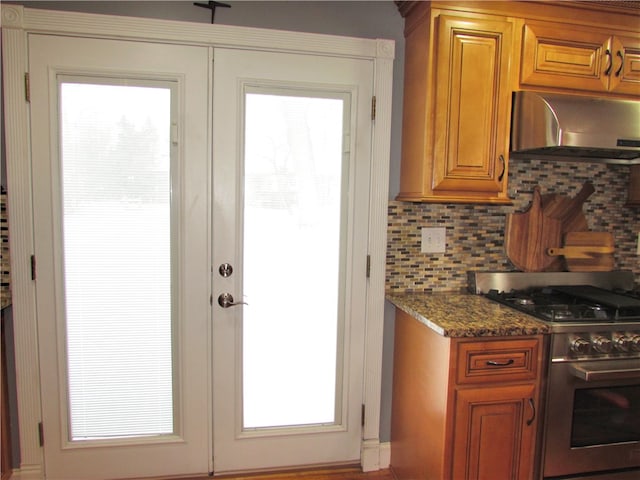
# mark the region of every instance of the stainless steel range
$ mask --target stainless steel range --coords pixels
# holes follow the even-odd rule
[[[469,288],[473,292],[532,315],[549,324],[552,332],[550,341],[543,440],[541,478],[550,479],[640,479],[640,296],[634,290],[634,275],[630,271],[584,273],[562,272],[536,273],[469,273]]]

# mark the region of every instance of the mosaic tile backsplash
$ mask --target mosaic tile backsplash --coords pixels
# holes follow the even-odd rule
[[[636,276],[636,283],[640,283],[640,256],[636,255],[637,236],[640,231],[640,207],[626,207],[629,171],[629,166],[573,162],[559,163],[537,160],[511,160],[509,166],[509,195],[513,202],[511,206],[442,204],[430,204],[389,201],[386,285],[387,292],[414,291],[429,292],[466,290],[466,271],[517,271],[505,255],[504,234],[506,214],[524,210],[530,204],[534,185],[540,185],[542,194],[555,193],[575,197],[585,181],[592,181],[596,190],[585,202],[583,210],[591,230],[612,232],[614,236],[616,269],[633,271]],[[446,227],[446,253],[420,253],[421,227]]]

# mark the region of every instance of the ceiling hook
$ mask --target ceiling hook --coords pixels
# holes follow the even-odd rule
[[[198,2],[194,2],[194,5],[199,7],[206,8],[211,10],[211,24],[215,23],[214,22],[215,16],[215,11],[216,7],[231,8],[231,5],[224,3],[216,1],[209,1],[206,3]]]

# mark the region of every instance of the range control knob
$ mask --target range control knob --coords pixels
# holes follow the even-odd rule
[[[636,352],[640,352],[640,334],[632,333],[633,334],[629,335],[630,339],[630,347],[631,351]]]
[[[590,347],[590,342],[581,337],[577,337],[570,340],[570,347],[571,351],[580,355],[585,355],[589,353]]]
[[[602,336],[594,336],[591,343],[593,347],[596,352],[606,354],[611,352],[612,348],[612,343],[610,339]]]
[[[624,334],[614,334],[613,339],[613,344],[615,349],[620,352],[627,352],[631,349],[632,343],[632,339],[628,336]]]

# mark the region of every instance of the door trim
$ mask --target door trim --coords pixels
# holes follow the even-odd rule
[[[5,127],[9,217],[11,221],[11,261],[16,363],[21,463],[20,470],[38,475],[44,473],[42,448],[39,443],[38,424],[41,420],[41,398],[38,369],[35,283],[31,278],[30,256],[34,253],[31,170],[29,142],[29,107],[25,97],[25,74],[28,70],[27,36],[31,33],[39,33],[151,41],[208,46],[366,58],[374,60],[374,94],[376,98],[376,116],[373,128],[368,253],[371,257],[366,306],[367,310],[365,347],[364,388],[365,413],[360,463],[365,471],[379,470],[380,466],[380,442],[379,438],[385,266],[391,118],[392,72],[395,44],[392,40],[368,39],[207,24],[33,9],[4,3],[1,7],[4,89]]]

